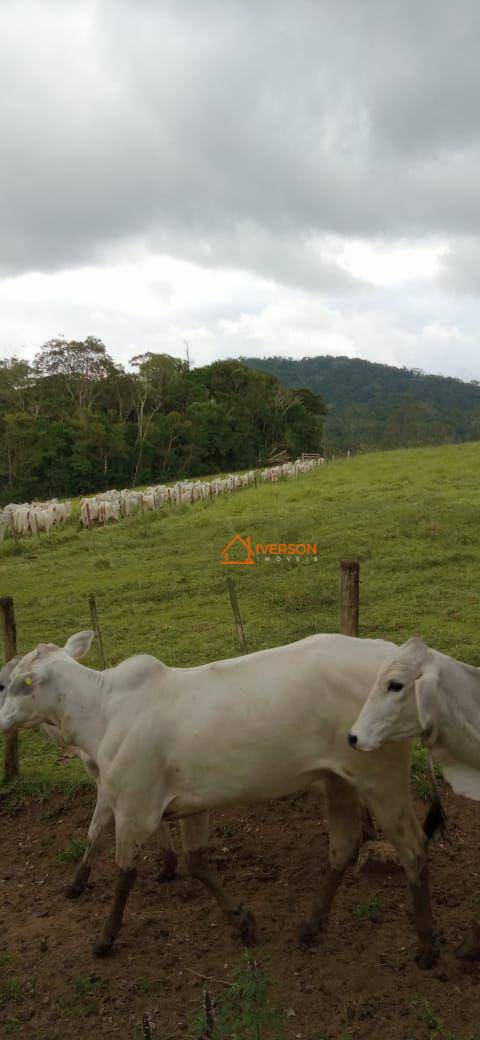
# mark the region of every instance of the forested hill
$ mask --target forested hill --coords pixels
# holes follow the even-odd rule
[[[425,374],[417,369],[398,368],[354,358],[325,356],[308,357],[297,360],[275,356],[267,358],[242,358],[248,365],[274,375],[288,388],[305,387],[324,397],[327,407],[325,446],[326,451],[345,450],[360,450],[442,444],[480,439],[480,385],[474,382],[468,383],[452,378]]]

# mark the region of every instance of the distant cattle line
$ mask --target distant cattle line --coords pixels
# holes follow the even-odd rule
[[[177,481],[173,486],[157,485],[148,487],[143,491],[125,489],[121,491],[113,489],[102,492],[90,497],[82,497],[80,504],[80,524],[89,530],[125,518],[138,511],[157,511],[167,505],[193,504],[202,500],[210,500],[257,484],[257,471],[251,470],[242,474],[230,474],[225,477],[206,481],[193,480]],[[0,542],[7,535],[17,538],[48,533],[54,528],[59,528],[65,525],[71,516],[71,502],[53,499],[43,502],[35,501],[31,503],[9,503],[0,513]],[[279,479],[293,477],[303,474],[324,463],[324,458],[317,456],[268,467],[259,472],[262,481],[276,483]]]

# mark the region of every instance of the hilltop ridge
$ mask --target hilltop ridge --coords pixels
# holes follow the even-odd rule
[[[343,450],[365,450],[436,445],[476,440],[480,439],[480,384],[475,381],[468,383],[452,377],[427,374],[418,369],[398,368],[357,358],[323,355],[298,359],[276,356],[265,358],[241,358],[246,364],[276,377],[289,389],[304,387],[323,396],[327,405],[325,428],[325,450],[332,452]]]

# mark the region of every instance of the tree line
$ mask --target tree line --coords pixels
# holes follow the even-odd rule
[[[275,450],[287,450],[294,458],[303,451],[321,451],[325,408],[322,397],[304,388],[286,389],[274,375],[252,369],[239,360],[227,360],[192,369],[185,360],[149,352],[132,358],[128,369],[113,360],[100,339],[89,337],[82,342],[55,338],[44,344],[31,363],[14,357],[0,362],[0,503],[82,494],[114,487],[132,487],[186,477],[263,465]]]

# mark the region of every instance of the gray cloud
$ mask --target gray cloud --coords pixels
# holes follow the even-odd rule
[[[177,256],[206,268],[227,267],[251,270],[265,279],[271,279],[290,286],[333,295],[346,295],[371,291],[367,282],[348,273],[339,263],[339,243],[317,241],[294,234],[262,228],[257,224],[242,221],[224,230],[218,229],[200,237],[164,230],[151,233],[149,237],[149,246],[164,254]]]
[[[60,331],[75,337],[97,332],[122,359],[149,346],[181,352],[183,338],[190,338],[198,362],[239,352],[348,353],[478,377],[477,343],[480,254],[480,124],[478,119],[480,6],[472,0],[456,7],[448,0],[324,0],[135,0],[3,0],[0,11],[0,276],[0,336],[6,352],[26,344],[25,351]],[[356,238],[377,247],[379,257],[388,245],[448,243],[439,273],[390,289],[369,283],[367,270],[349,274],[342,265],[342,245]],[[159,254],[194,264],[207,288],[204,295],[191,289],[196,273],[153,269],[130,296],[116,268]],[[16,289],[7,279],[28,272],[78,272],[77,284],[48,277],[41,287],[26,280]],[[96,290],[90,269],[107,272],[104,294]],[[243,280],[228,272],[247,271]]]
[[[438,286],[448,293],[455,295],[480,297],[480,240],[470,237],[456,239],[453,247],[442,259],[440,270],[437,279]]]
[[[102,257],[117,242],[136,235],[152,246],[165,239],[173,255],[184,255],[186,242],[197,257],[207,241],[220,263],[237,264],[286,280],[304,277],[306,285],[329,289],[342,279],[334,264],[298,260],[307,240],[327,234],[392,237],[477,231],[480,214],[480,129],[478,124],[480,7],[466,1],[458,13],[447,0],[392,4],[379,0],[319,4],[313,0],[266,0],[261,4],[246,0],[163,0],[162,4],[147,0],[91,0],[83,5],[69,0],[6,0],[1,12],[0,83],[3,98],[2,143],[7,160],[0,172],[1,223],[0,264],[4,272],[59,268]],[[278,251],[265,244],[278,238]]]

